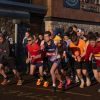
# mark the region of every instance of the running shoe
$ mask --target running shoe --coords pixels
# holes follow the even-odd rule
[[[5,78],[1,84],[2,85],[6,85],[11,81],[7,78]]]
[[[69,79],[67,79],[66,83],[68,87],[71,83],[71,80]]]
[[[17,86],[21,86],[23,84],[23,80],[18,80],[17,85]]]
[[[38,79],[36,83],[37,86],[41,85],[41,79]]]
[[[56,92],[56,87],[52,86],[52,92]]]
[[[83,80],[80,85],[80,88],[84,88],[84,86],[85,84]]]
[[[43,87],[48,87],[49,85],[49,84],[46,80],[43,85]]]
[[[61,89],[63,84],[62,82],[59,82],[58,88]]]
[[[66,79],[64,82],[63,80],[62,91],[65,91],[67,88],[67,84]]]
[[[99,94],[100,93],[100,89],[98,89]]]
[[[91,83],[90,79],[87,79],[86,84],[87,88],[88,87],[92,84]]]
[[[78,83],[79,83],[79,80],[77,75],[75,78],[75,82]]]

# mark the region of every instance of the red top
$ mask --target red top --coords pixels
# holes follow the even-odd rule
[[[94,56],[98,67],[99,65],[100,67],[100,60],[95,58],[100,57],[100,41],[99,41],[94,48],[89,44],[87,48],[85,56],[83,57],[86,61],[89,60],[90,55],[92,52]]]
[[[40,54],[39,52],[40,48],[40,47],[37,43],[33,43],[32,45],[27,44],[27,49],[31,57],[32,56],[36,56]],[[40,58],[39,58],[35,60],[32,60],[32,62],[39,62],[43,60]]]
[[[97,47],[93,48],[93,53],[96,60],[97,66],[99,66],[100,68],[100,41],[99,41],[96,46]],[[99,56],[99,59],[96,59],[96,56],[98,58]]]
[[[93,47],[89,44],[87,47],[85,56],[82,58],[87,61],[88,61],[91,53],[93,52]]]

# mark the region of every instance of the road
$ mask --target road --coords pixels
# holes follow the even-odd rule
[[[89,87],[85,87],[84,89],[80,89],[79,86],[69,86],[71,87],[67,90],[63,92],[64,91],[58,90],[56,91],[58,92],[52,93],[51,91],[51,87],[45,88],[41,86],[38,87],[34,84],[37,83],[33,80],[30,80],[29,78],[25,76],[24,80],[25,78],[25,80],[23,85],[21,86],[16,86],[15,82],[13,82],[5,86],[1,86],[0,84],[0,100],[100,100],[100,93],[97,93],[97,90],[100,86],[100,84],[95,84]]]

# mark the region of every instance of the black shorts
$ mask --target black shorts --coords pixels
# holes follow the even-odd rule
[[[87,67],[88,63],[87,65],[88,62],[83,61],[79,62],[75,61],[74,63],[75,69],[87,69]]]
[[[100,66],[97,66],[97,71],[100,72]]]
[[[31,64],[37,67],[43,66],[43,62],[32,62],[29,64]]]
[[[92,61],[90,65],[92,65],[92,69],[94,70],[98,70],[96,71],[100,72],[100,66],[97,66],[96,62],[93,63]]]
[[[8,58],[3,59],[1,63],[0,61],[1,65],[2,63],[4,67],[6,66],[7,67],[12,70],[12,69],[16,69],[16,67],[15,58],[11,57],[6,57]]]
[[[93,70],[97,69],[97,67],[96,63],[92,63],[92,69],[95,69]]]
[[[91,65],[93,70],[98,70],[96,71],[100,72],[100,66],[97,66],[96,62],[94,62],[90,61],[90,67]]]
[[[0,56],[0,64],[4,64],[6,60],[6,57],[5,57],[1,55]]]
[[[65,63],[67,62],[60,62],[60,69],[64,69],[65,70],[69,68],[70,67],[70,63],[69,62]]]
[[[61,62],[60,65],[59,70],[61,71],[62,70],[66,72],[66,76],[70,76],[71,72],[71,67],[69,62],[65,63],[67,62]]]

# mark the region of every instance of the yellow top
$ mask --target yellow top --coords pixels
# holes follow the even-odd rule
[[[69,46],[71,48],[79,48],[80,52],[80,54],[83,54],[84,52],[85,46],[86,44],[84,40],[80,39],[79,40],[79,41],[78,45],[75,45],[72,41]]]
[[[62,40],[60,36],[56,35],[54,39],[54,41],[58,41]]]

